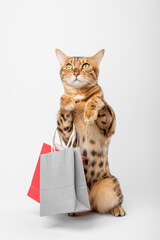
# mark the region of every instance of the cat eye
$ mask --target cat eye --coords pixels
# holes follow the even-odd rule
[[[66,66],[66,69],[71,70],[73,68],[71,64],[69,62]]]
[[[90,65],[88,63],[84,63],[82,67],[84,69],[88,69]]]

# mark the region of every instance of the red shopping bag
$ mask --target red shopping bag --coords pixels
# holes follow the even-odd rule
[[[40,203],[40,158],[41,154],[43,154],[51,152],[51,146],[47,144],[44,143],[41,150],[38,160],[36,167],[31,183],[29,190],[27,194],[27,196],[28,196],[34,200]],[[55,151],[60,151],[59,149],[55,148]],[[83,161],[83,157],[82,155],[82,159]]]
[[[32,180],[31,185],[28,192],[27,196],[28,196],[36,201],[40,203],[40,158],[41,154],[43,154],[51,152],[51,146],[47,144],[43,143],[43,144],[38,160],[34,174]],[[60,150],[56,149],[54,150],[58,151]]]

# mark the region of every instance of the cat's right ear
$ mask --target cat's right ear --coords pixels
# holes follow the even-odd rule
[[[68,56],[64,54],[61,50],[57,49],[55,49],[56,55],[61,66],[62,67],[66,61],[66,60],[68,57]]]
[[[93,56],[92,57],[94,60],[97,66],[99,67],[101,61],[104,55],[105,50],[103,49],[97,53]]]

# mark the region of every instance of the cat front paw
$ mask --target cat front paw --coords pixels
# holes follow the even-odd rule
[[[75,107],[75,102],[72,98],[66,97],[61,97],[61,104],[60,105],[62,110],[68,111],[72,111]]]
[[[98,112],[97,111],[92,109],[93,110],[87,110],[87,108],[84,112],[84,121],[88,124],[93,124],[94,122],[97,118]]]

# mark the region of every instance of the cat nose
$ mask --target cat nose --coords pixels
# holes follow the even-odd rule
[[[81,73],[78,72],[74,72],[74,74],[76,77]]]

